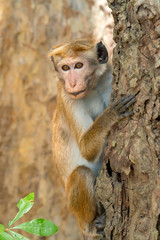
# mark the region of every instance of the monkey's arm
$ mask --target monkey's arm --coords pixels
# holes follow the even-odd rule
[[[135,95],[130,95],[124,97],[110,107],[105,110],[93,123],[91,126],[78,140],[80,151],[83,157],[89,161],[92,161],[96,159],[100,154],[104,145],[105,141],[105,139],[111,129],[111,127],[115,124],[121,119],[126,116],[128,116],[132,114],[132,112],[126,112],[127,108],[131,105],[136,101],[136,99]]]

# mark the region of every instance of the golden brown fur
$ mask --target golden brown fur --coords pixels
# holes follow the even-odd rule
[[[50,54],[48,55],[50,56],[54,55],[54,57],[58,55],[59,55],[64,58],[65,58],[71,55],[74,57],[78,57],[77,56],[80,52],[92,49],[94,46],[94,42],[91,40],[86,40],[76,39],[71,42],[66,42],[55,45],[51,50]]]
[[[53,153],[55,161],[67,195],[70,209],[75,215],[78,221],[80,227],[86,239],[93,239],[100,233],[97,233],[98,228],[95,224],[96,219],[100,212],[99,203],[95,200],[94,189],[95,180],[102,165],[103,149],[106,137],[113,125],[117,123],[122,117],[131,114],[125,112],[128,106],[135,102],[135,96],[128,96],[122,99],[109,108],[106,108],[109,100],[107,93],[110,94],[111,90],[111,69],[107,69],[106,65],[107,59],[107,50],[101,42],[94,46],[92,41],[87,40],[74,40],[74,41],[57,45],[52,48],[50,55],[52,61],[59,78],[58,85],[58,96],[57,105],[53,120]],[[81,68],[76,68],[77,61],[80,64]],[[104,218],[100,225],[104,225]],[[66,65],[68,70],[63,70]]]

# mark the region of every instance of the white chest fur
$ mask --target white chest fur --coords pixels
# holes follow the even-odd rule
[[[106,74],[105,76],[101,78],[95,90],[92,90],[91,94],[88,94],[84,100],[83,98],[85,108],[87,109],[89,114],[94,121],[98,115],[99,116],[105,109],[108,105],[109,102],[112,89],[111,84],[112,79],[112,75],[106,77]]]

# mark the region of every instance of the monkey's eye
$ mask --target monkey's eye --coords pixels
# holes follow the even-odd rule
[[[83,63],[79,62],[77,64],[76,62],[75,68],[79,68],[78,69],[83,67]]]
[[[66,71],[70,69],[71,68],[67,65],[63,65],[62,68],[62,70]]]

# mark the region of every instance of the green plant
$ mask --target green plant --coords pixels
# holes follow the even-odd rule
[[[19,211],[15,217],[11,222],[10,220],[7,228],[4,227],[4,225],[0,224],[0,240],[29,240],[29,239],[13,231],[15,229],[20,229],[33,234],[40,236],[48,236],[52,235],[58,231],[58,229],[56,225],[50,221],[45,219],[35,219],[17,226],[15,226],[11,228],[11,225],[17,221],[19,219],[26,213],[31,209],[34,203],[34,193],[31,193],[24,198],[20,199],[20,200],[17,205],[19,209]]]

